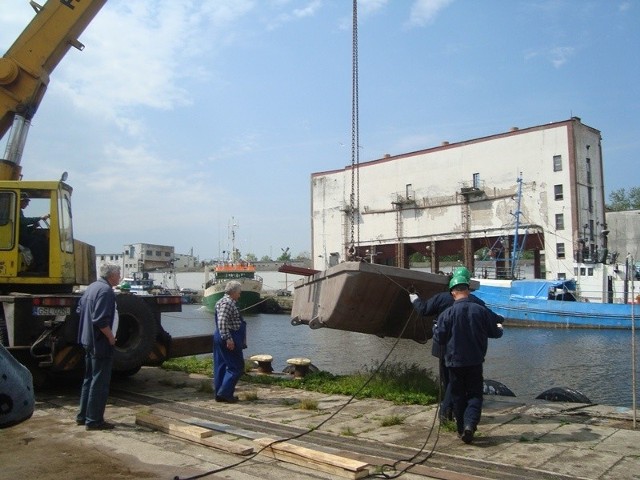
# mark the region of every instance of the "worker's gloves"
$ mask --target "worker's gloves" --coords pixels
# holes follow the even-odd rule
[[[414,293],[410,293],[412,294],[409,294],[409,298],[412,304],[413,303],[420,298],[418,296],[418,295]]]

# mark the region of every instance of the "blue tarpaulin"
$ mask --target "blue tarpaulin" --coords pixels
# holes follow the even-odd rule
[[[551,291],[554,297],[558,289],[571,292],[575,291],[576,285],[574,280],[554,280],[534,279],[532,280],[520,280],[512,282],[510,295],[516,297],[530,299],[534,298],[546,300],[550,299],[549,294]]]

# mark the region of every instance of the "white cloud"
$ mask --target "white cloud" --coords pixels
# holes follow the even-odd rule
[[[274,19],[269,21],[267,26],[268,30],[273,30],[279,28],[284,24],[314,16],[319,12],[323,5],[322,0],[312,0],[302,7],[299,7],[299,3],[294,4],[297,6],[290,11],[281,13],[275,16]],[[280,3],[274,5],[278,7],[288,6],[288,4]]]
[[[554,67],[559,68],[565,64],[568,60],[574,54],[575,50],[573,47],[554,47],[549,53],[550,60]]]
[[[388,4],[388,0],[358,0],[358,14],[367,15],[377,12],[383,9]]]
[[[632,7],[632,6],[631,2],[627,1],[623,1],[619,6],[619,11],[624,12],[631,9]]]
[[[410,14],[409,25],[411,26],[422,27],[432,22],[439,12],[451,4],[454,0],[416,0],[412,6]]]
[[[83,52],[71,51],[55,72],[56,88],[68,96],[75,107],[116,123],[129,135],[139,135],[142,130],[134,112],[139,107],[163,110],[171,110],[194,103],[189,86],[189,82],[201,82],[215,75],[215,52],[229,41],[225,36],[236,21],[252,9],[253,2],[234,0],[210,2],[159,0],[151,2],[129,2],[110,0],[102,9],[80,38],[86,47]]]
[[[547,49],[534,50],[534,49],[529,50],[524,53],[524,59],[529,60],[541,57],[549,61],[555,68],[559,68],[566,64],[570,58],[574,55],[576,50],[574,47],[565,46],[563,47],[555,47]]]
[[[78,172],[74,174],[74,183],[78,185],[74,196],[86,199],[91,198],[90,207],[85,203],[75,203],[79,224],[86,224],[91,216],[100,211],[100,221],[91,228],[95,232],[108,231],[112,232],[134,230],[140,232],[165,227],[168,233],[181,227],[192,227],[202,219],[202,212],[214,208],[215,199],[222,197],[214,193],[212,183],[203,170],[185,168],[183,162],[170,159],[161,159],[140,145],[128,148],[111,143],[105,148],[104,157],[109,158],[109,162],[101,162],[96,169],[85,173]]]

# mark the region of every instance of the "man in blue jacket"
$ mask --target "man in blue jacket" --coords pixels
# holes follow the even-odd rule
[[[85,373],[80,400],[80,407],[76,419],[77,425],[86,425],[86,430],[113,430],[114,425],[105,421],[104,416],[110,383],[116,339],[112,330],[116,308],[116,298],[113,289],[120,281],[120,267],[116,265],[102,265],[100,269],[100,278],[87,287],[78,304],[77,310],[80,315],[78,335],[78,343],[82,344],[85,350]]]
[[[490,310],[470,300],[469,279],[466,275],[454,275],[449,284],[450,291],[454,301],[453,305],[438,316],[437,323],[434,328],[434,342],[439,344],[444,350],[444,361],[449,373],[449,378],[454,413],[460,438],[466,443],[471,443],[477,426],[480,421],[483,401],[483,365],[488,345],[488,338],[501,338],[503,333],[501,318]]]
[[[439,315],[454,304],[454,299],[450,291],[446,291],[434,295],[427,300],[422,300],[415,294],[410,294],[410,299],[415,310],[422,316],[435,316],[432,328],[436,326],[436,320]],[[432,355],[439,358],[439,373],[440,389],[442,397],[439,416],[441,421],[445,420],[450,421],[453,419],[453,406],[449,384],[449,378],[448,371],[444,362],[444,353],[437,342],[432,341]],[[461,267],[454,271],[455,275],[466,277],[468,284],[471,275],[467,268]],[[469,299],[480,305],[485,306],[484,301],[470,293]]]

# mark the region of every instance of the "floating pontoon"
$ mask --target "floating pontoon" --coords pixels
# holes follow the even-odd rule
[[[301,279],[294,283],[294,300],[291,315],[293,325],[309,325],[312,330],[325,327],[340,330],[371,334],[383,337],[401,337],[424,343],[432,337],[432,318],[422,317],[414,310],[409,298],[409,292],[415,291],[423,300],[439,292],[448,291],[449,276],[362,262],[344,262],[308,277]],[[473,281],[472,288],[477,287],[477,282]]]

